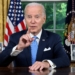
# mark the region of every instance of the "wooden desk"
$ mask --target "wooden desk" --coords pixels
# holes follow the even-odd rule
[[[75,67],[75,61],[73,62],[71,62],[70,67]]]
[[[75,75],[75,67],[69,67],[63,68],[55,69],[51,71],[50,70],[46,70],[39,72],[41,71],[31,71],[29,72],[28,68],[23,67],[11,68],[6,68],[2,67],[2,69],[0,66],[0,75],[33,75],[31,74],[38,75]]]

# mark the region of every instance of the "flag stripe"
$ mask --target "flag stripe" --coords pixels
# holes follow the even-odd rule
[[[17,25],[15,28],[16,33],[17,32],[19,32],[19,29]]]
[[[4,36],[6,41],[7,40],[8,42],[8,36],[5,34]]]
[[[23,29],[26,29],[26,27],[23,21],[21,23]]]
[[[8,35],[11,35],[12,33],[12,32],[8,24],[9,23],[6,23],[6,27],[9,31],[8,30]]]
[[[19,31],[23,30],[22,29],[22,25],[20,23],[18,26]]]

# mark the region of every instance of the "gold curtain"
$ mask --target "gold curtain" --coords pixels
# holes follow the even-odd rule
[[[4,38],[5,29],[6,23],[6,19],[9,6],[10,0],[0,0],[0,42],[3,42]]]

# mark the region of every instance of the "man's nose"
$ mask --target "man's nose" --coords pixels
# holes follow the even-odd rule
[[[32,18],[31,21],[31,23],[35,23],[35,18]]]

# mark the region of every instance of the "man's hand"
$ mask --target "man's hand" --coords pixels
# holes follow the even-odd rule
[[[17,49],[15,50],[22,50],[30,45],[31,43],[34,39],[30,37],[30,34],[28,30],[27,33],[25,35],[21,36],[19,42],[17,46]]]
[[[47,62],[42,62],[36,61],[33,65],[28,68],[31,70],[35,70],[33,71],[39,70],[48,69],[50,66],[51,65]]]

